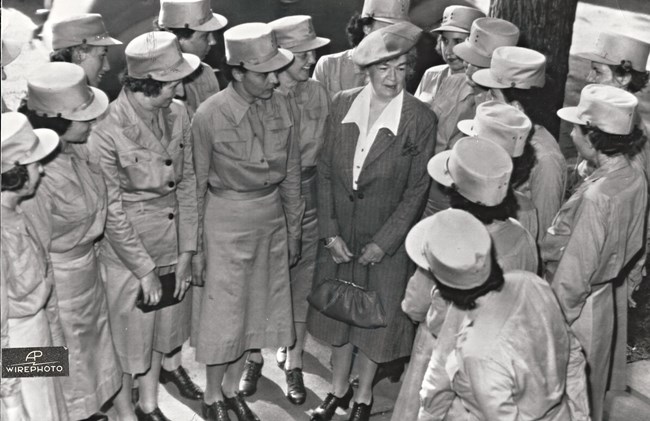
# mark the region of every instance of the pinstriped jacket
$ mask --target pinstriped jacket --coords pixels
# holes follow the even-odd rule
[[[358,126],[353,123],[341,123],[353,102],[363,88],[358,88],[340,92],[334,97],[323,150],[319,162],[319,224],[321,238],[341,235],[348,243],[354,230],[357,244],[375,243],[387,254],[392,255],[400,248],[409,229],[420,218],[430,181],[426,166],[435,149],[436,117],[424,104],[409,94],[405,94],[398,131],[396,135],[386,128],[380,129],[366,159],[358,179],[358,190],[352,191],[353,163],[356,144],[359,134]]]

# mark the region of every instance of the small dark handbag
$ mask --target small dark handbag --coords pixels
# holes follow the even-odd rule
[[[144,302],[143,290],[140,290],[136,303],[136,305],[142,312],[146,313],[176,304],[180,302],[174,295],[176,280],[175,273],[173,272],[164,275],[160,275],[159,278],[162,289],[162,296],[159,302],[154,305],[146,305]]]
[[[386,317],[380,298],[376,291],[370,291],[354,283],[354,275],[352,275],[352,282],[337,278],[325,278],[315,287],[307,298],[309,303],[316,309],[325,315],[331,318],[357,327],[371,329],[387,326]],[[351,268],[354,274],[354,260]]]

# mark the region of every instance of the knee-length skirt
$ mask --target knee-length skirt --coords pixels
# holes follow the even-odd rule
[[[204,251],[207,263],[205,284],[203,288],[196,339],[196,361],[206,364],[221,364],[237,360],[248,349],[290,346],[294,340],[288,261],[287,227],[278,189],[260,198],[237,200],[224,198],[208,193],[206,198],[204,228]]]
[[[69,376],[61,378],[67,408],[71,419],[85,419],[99,411],[102,405],[106,402],[118,391],[122,384],[122,372],[114,348],[110,329],[107,302],[104,286],[100,279],[98,266],[94,248],[90,245],[80,246],[65,254],[51,253],[51,257],[60,317],[64,335],[69,352]],[[73,255],[78,248],[79,252]]]

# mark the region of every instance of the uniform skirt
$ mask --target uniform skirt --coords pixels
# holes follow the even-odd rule
[[[48,421],[65,421],[69,419],[66,408],[65,401],[60,381],[64,377],[30,377],[20,379],[20,391],[27,413],[31,420]],[[41,310],[33,316],[21,318],[8,318],[9,348],[52,346],[49,322],[44,310]],[[3,413],[2,420],[6,419]]]
[[[290,271],[292,301],[294,322],[306,322],[308,307],[307,297],[311,291],[315,268],[319,237],[317,211],[317,201],[316,181],[317,177],[315,175],[303,181],[301,187],[306,206],[305,212],[302,223],[302,233],[301,258],[295,266]]]
[[[150,368],[152,351],[168,353],[181,346],[188,339],[190,330],[189,321],[190,317],[189,302],[191,298],[186,296],[180,303],[158,310],[147,313],[142,312],[135,304],[140,290],[140,281],[130,270],[118,263],[108,260],[100,259],[100,270],[101,276],[105,283],[113,341],[123,372],[131,374],[138,374],[145,373]],[[174,271],[175,265],[158,268],[156,272],[160,275]]]
[[[69,352],[69,377],[62,377],[61,381],[69,414],[72,419],[85,419],[99,411],[102,405],[118,391],[122,383],[122,372],[113,345],[110,329],[107,303],[104,286],[100,279],[98,266],[94,248],[89,244],[85,246],[80,246],[65,254],[51,253],[51,257],[58,300],[59,313],[64,335]]]
[[[208,192],[206,197],[204,227],[204,251],[207,263],[205,284],[203,289],[196,341],[196,358],[198,362],[211,365],[231,362],[241,357],[246,350],[261,348],[274,348],[291,345],[294,341],[288,262],[287,227],[279,193],[276,188],[272,193],[257,198],[237,200],[223,198]]]

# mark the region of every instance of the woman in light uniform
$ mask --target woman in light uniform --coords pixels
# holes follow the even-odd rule
[[[27,100],[20,109],[36,128],[51,128],[59,133],[62,146],[59,154],[45,165],[46,175],[34,197],[24,202],[24,209],[34,224],[44,246],[50,253],[63,330],[69,351],[70,375],[61,379],[68,411],[72,419],[85,419],[100,411],[102,407],[122,386],[122,373],[114,348],[110,328],[107,302],[104,284],[100,278],[95,247],[95,243],[104,233],[107,210],[106,186],[97,159],[91,157],[86,144],[93,121],[105,112],[108,106],[108,98],[101,90],[87,86],[84,70],[74,63],[46,63],[27,79]],[[124,409],[117,401],[116,409],[122,417]]]
[[[454,5],[455,6],[448,6],[444,11],[441,26],[431,31],[431,33],[437,34],[438,38],[436,46],[436,50],[442,57],[446,64],[439,65],[428,69],[424,74],[420,82],[414,95],[417,98],[431,106],[443,81],[450,75],[455,74],[464,73],[465,67],[462,59],[454,54],[453,49],[455,46],[465,41],[469,35],[471,26],[474,20],[485,16],[485,14],[479,10],[474,8]]]
[[[2,247],[0,287],[1,297],[0,307],[2,348],[65,346],[65,340],[59,317],[57,297],[48,256],[39,239],[35,229],[19,205],[20,201],[34,194],[37,188],[43,169],[40,162],[53,152],[59,144],[58,135],[54,131],[47,129],[33,130],[26,117],[19,113],[9,112],[2,114],[1,128],[2,216]],[[0,383],[1,419],[11,421],[40,420],[65,421],[69,419],[59,377],[3,378]]]
[[[291,346],[295,339],[292,318],[289,267],[298,261],[300,250],[301,228],[304,204],[300,195],[300,146],[293,122],[290,104],[286,97],[275,93],[278,84],[277,71],[291,63],[294,54],[278,46],[270,25],[259,23],[248,23],[231,28],[224,33],[227,64],[225,70],[232,81],[227,88],[207,100],[199,107],[192,122],[195,144],[195,166],[197,175],[200,219],[199,255],[206,265],[196,352],[197,361],[206,365],[207,385],[202,410],[205,419],[222,421],[228,420],[227,409],[233,410],[240,421],[250,421],[258,419],[248,406],[238,385],[244,369],[256,376],[262,365],[253,360],[247,361],[247,351]]]
[[[615,316],[613,289],[615,284],[624,280],[625,268],[642,248],[645,240],[646,207],[648,194],[646,177],[642,170],[631,164],[632,157],[641,150],[646,139],[636,118],[637,98],[630,93],[611,86],[592,84],[582,90],[578,106],[560,109],[557,115],[573,124],[572,140],[581,157],[590,161],[596,169],[578,188],[571,197],[561,208],[541,245],[541,256],[546,266],[545,275],[556,294],[567,321],[578,338],[585,352],[589,369],[589,385],[592,420],[602,421],[604,400],[608,384]]]
[[[139,420],[155,421],[167,419],[158,407],[158,384],[162,357],[181,346],[189,336],[189,312],[182,299],[192,280],[191,261],[196,248],[198,217],[196,195],[196,181],[193,168],[191,126],[185,105],[173,98],[183,94],[182,79],[193,72],[201,63],[197,56],[182,53],[176,37],[168,32],[149,32],[134,38],[126,48],[127,71],[122,80],[123,88],[116,100],[111,103],[108,114],[93,128],[88,143],[91,153],[98,157],[107,187],[108,209],[105,236],[100,248],[100,268],[106,287],[113,340],[123,371],[122,388],[117,398],[126,406],[130,403],[133,376],[138,375],[139,400],[135,412]],[[146,313],[135,305],[140,294],[145,305],[160,302],[162,291],[159,276],[175,274],[173,296],[182,302]]]

